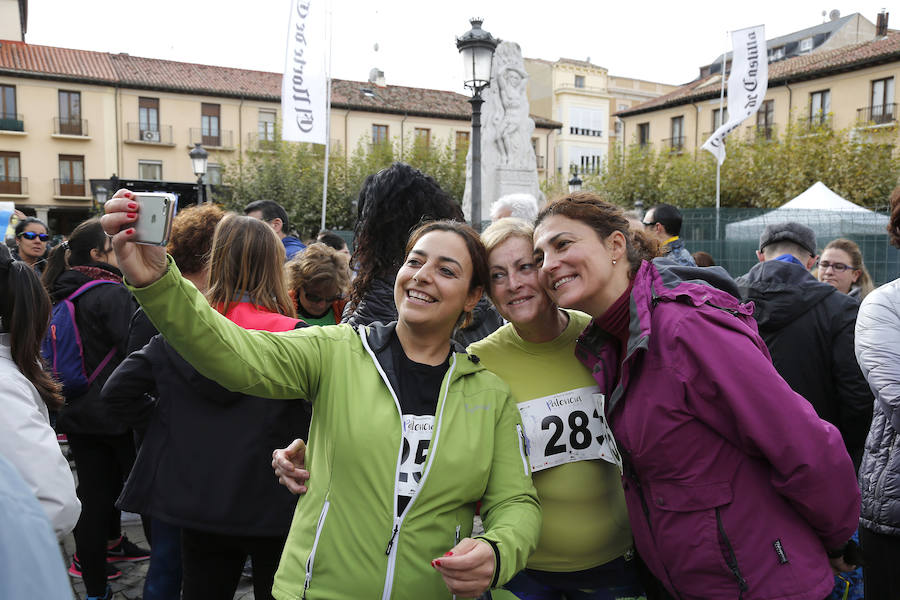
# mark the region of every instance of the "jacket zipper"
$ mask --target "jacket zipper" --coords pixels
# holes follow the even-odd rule
[[[310,586],[316,551],[327,514],[330,505],[330,501],[326,499],[323,506],[316,528],[315,535],[311,551],[306,563],[306,574],[302,598],[305,599],[307,591]]]
[[[516,427],[519,438],[519,447],[520,455],[522,459],[524,472],[527,477],[531,474],[528,461],[526,457],[526,453],[527,444],[522,425],[517,423]]]
[[[436,416],[436,423],[429,448],[428,457],[417,492],[410,499],[401,515],[397,516],[397,506],[399,471],[401,466],[403,445],[402,440],[398,449],[394,480],[393,503],[393,511],[394,519],[391,537],[388,541],[385,552],[388,557],[388,563],[382,600],[389,600],[391,596],[394,573],[396,565],[397,541],[404,520],[425,483],[430,470],[437,447],[442,423],[442,416],[452,376],[455,368],[457,358],[455,352],[451,359],[451,363],[445,378],[445,384],[443,397],[439,399],[440,412]],[[377,370],[392,396],[400,418],[402,427],[402,411],[398,398],[376,356],[369,346],[365,333],[367,328],[359,327],[359,333],[364,347],[371,357]]]
[[[458,544],[460,540],[460,536],[461,526],[459,523],[456,527],[455,532],[455,538],[454,547]],[[453,594],[451,600],[457,600],[457,598],[456,594]]]
[[[743,593],[748,590],[748,586],[740,571],[737,561],[736,556],[731,543],[724,529],[719,507],[715,507],[715,513],[719,536],[724,544],[728,554],[723,556],[726,563],[737,581],[739,588],[739,599],[743,598]]]

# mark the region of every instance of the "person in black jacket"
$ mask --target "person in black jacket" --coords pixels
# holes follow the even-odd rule
[[[96,217],[78,224],[67,242],[52,251],[42,278],[54,304],[64,299],[84,284],[93,280],[105,280],[113,283],[94,287],[75,299],[75,317],[81,338],[86,372],[93,372],[111,350],[115,349],[113,356],[83,395],[68,398],[56,421],[57,431],[67,434],[78,476],[77,494],[82,504],[82,512],[75,529],[76,552],[69,570],[70,576],[83,576],[88,598],[103,598],[111,594],[106,580],[121,574],[116,568],[107,568],[107,559],[135,561],[149,559],[149,551],[134,545],[120,532],[119,513],[114,503],[134,462],[135,454],[131,429],[111,417],[100,399],[100,392],[105,381],[124,357],[130,317],[138,305],[123,284],[111,243]]]
[[[760,237],[758,256],[760,262],[737,281],[743,300],[753,300],[755,307],[754,315],[777,370],[792,388],[810,402],[820,417],[836,426],[841,433],[848,452],[858,470],[872,415],[873,396],[854,357],[854,329],[858,308],[857,300],[837,292],[835,287],[817,281],[808,271],[815,263],[816,246],[815,235],[810,228],[798,223],[784,223],[767,226]]]
[[[262,399],[228,391],[198,373],[158,334],[143,349],[130,355],[112,374],[102,392],[110,414],[126,422],[134,422],[149,411],[150,421],[133,470],[119,499],[119,506],[182,528],[183,599],[232,599],[248,554],[252,559],[255,598],[271,598],[272,583],[297,499],[280,486],[269,470],[272,450],[309,433],[310,410],[304,401]],[[207,300],[229,319],[247,329],[283,331],[306,325],[297,318],[282,275],[285,250],[269,227],[256,219],[230,214],[219,223],[212,243]]]

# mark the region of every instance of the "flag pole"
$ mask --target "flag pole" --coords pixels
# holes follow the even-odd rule
[[[721,161],[716,160],[716,220],[715,239],[719,241],[720,233],[720,203]],[[720,122],[720,126],[726,122],[724,118],[724,100],[725,84],[726,68],[727,44],[726,49],[723,53],[722,60],[721,82],[719,112]],[[726,31],[726,40],[729,35]]]
[[[330,76],[332,48],[332,19],[331,8],[329,4],[328,13],[328,38],[329,42],[328,51],[328,64],[326,73],[327,83],[326,87],[327,91],[326,116],[326,138],[324,164],[322,205],[320,231],[325,230],[326,221],[327,199],[329,166],[330,150],[330,137],[331,123],[330,116],[331,102],[332,80]]]

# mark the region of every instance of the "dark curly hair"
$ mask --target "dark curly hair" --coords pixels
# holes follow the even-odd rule
[[[355,228],[355,251],[352,258],[352,263],[358,272],[351,289],[350,302],[356,304],[366,295],[375,279],[380,278],[392,281],[405,255],[405,246],[411,230],[422,222],[436,220],[464,221],[461,207],[449,194],[442,190],[433,178],[404,163],[397,162],[375,174],[367,177],[359,194],[358,203],[358,218]]]
[[[539,214],[535,223],[535,229],[546,218],[556,215],[563,216],[581,222],[595,230],[600,239],[604,240],[616,231],[622,232],[626,241],[626,254],[630,267],[629,275],[633,279],[643,260],[650,260],[660,255],[659,244],[641,231],[636,231],[630,228],[623,209],[602,199],[599,195],[588,191],[578,191],[559,198],[543,209]]]
[[[890,220],[887,229],[889,235],[890,243],[900,249],[900,185],[893,190],[890,199],[890,211],[891,209]]]
[[[167,250],[182,273],[193,274],[201,273],[208,263],[214,233],[217,225],[226,214],[224,210],[212,203],[191,206],[179,212],[172,222],[171,232]]]

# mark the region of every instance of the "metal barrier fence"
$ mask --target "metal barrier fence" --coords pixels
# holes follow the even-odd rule
[[[841,237],[853,240],[860,246],[864,263],[877,286],[900,277],[900,251],[890,245],[885,227],[888,221],[887,208],[871,211],[861,208],[857,210],[832,211],[826,210],[781,210],[724,208],[719,211],[718,228],[715,208],[682,209],[683,221],[681,236],[690,252],[705,251],[712,255],[717,265],[723,266],[734,278],[743,275],[757,262],[758,239],[766,224],[796,221],[811,227],[816,233],[819,252],[831,240]]]

